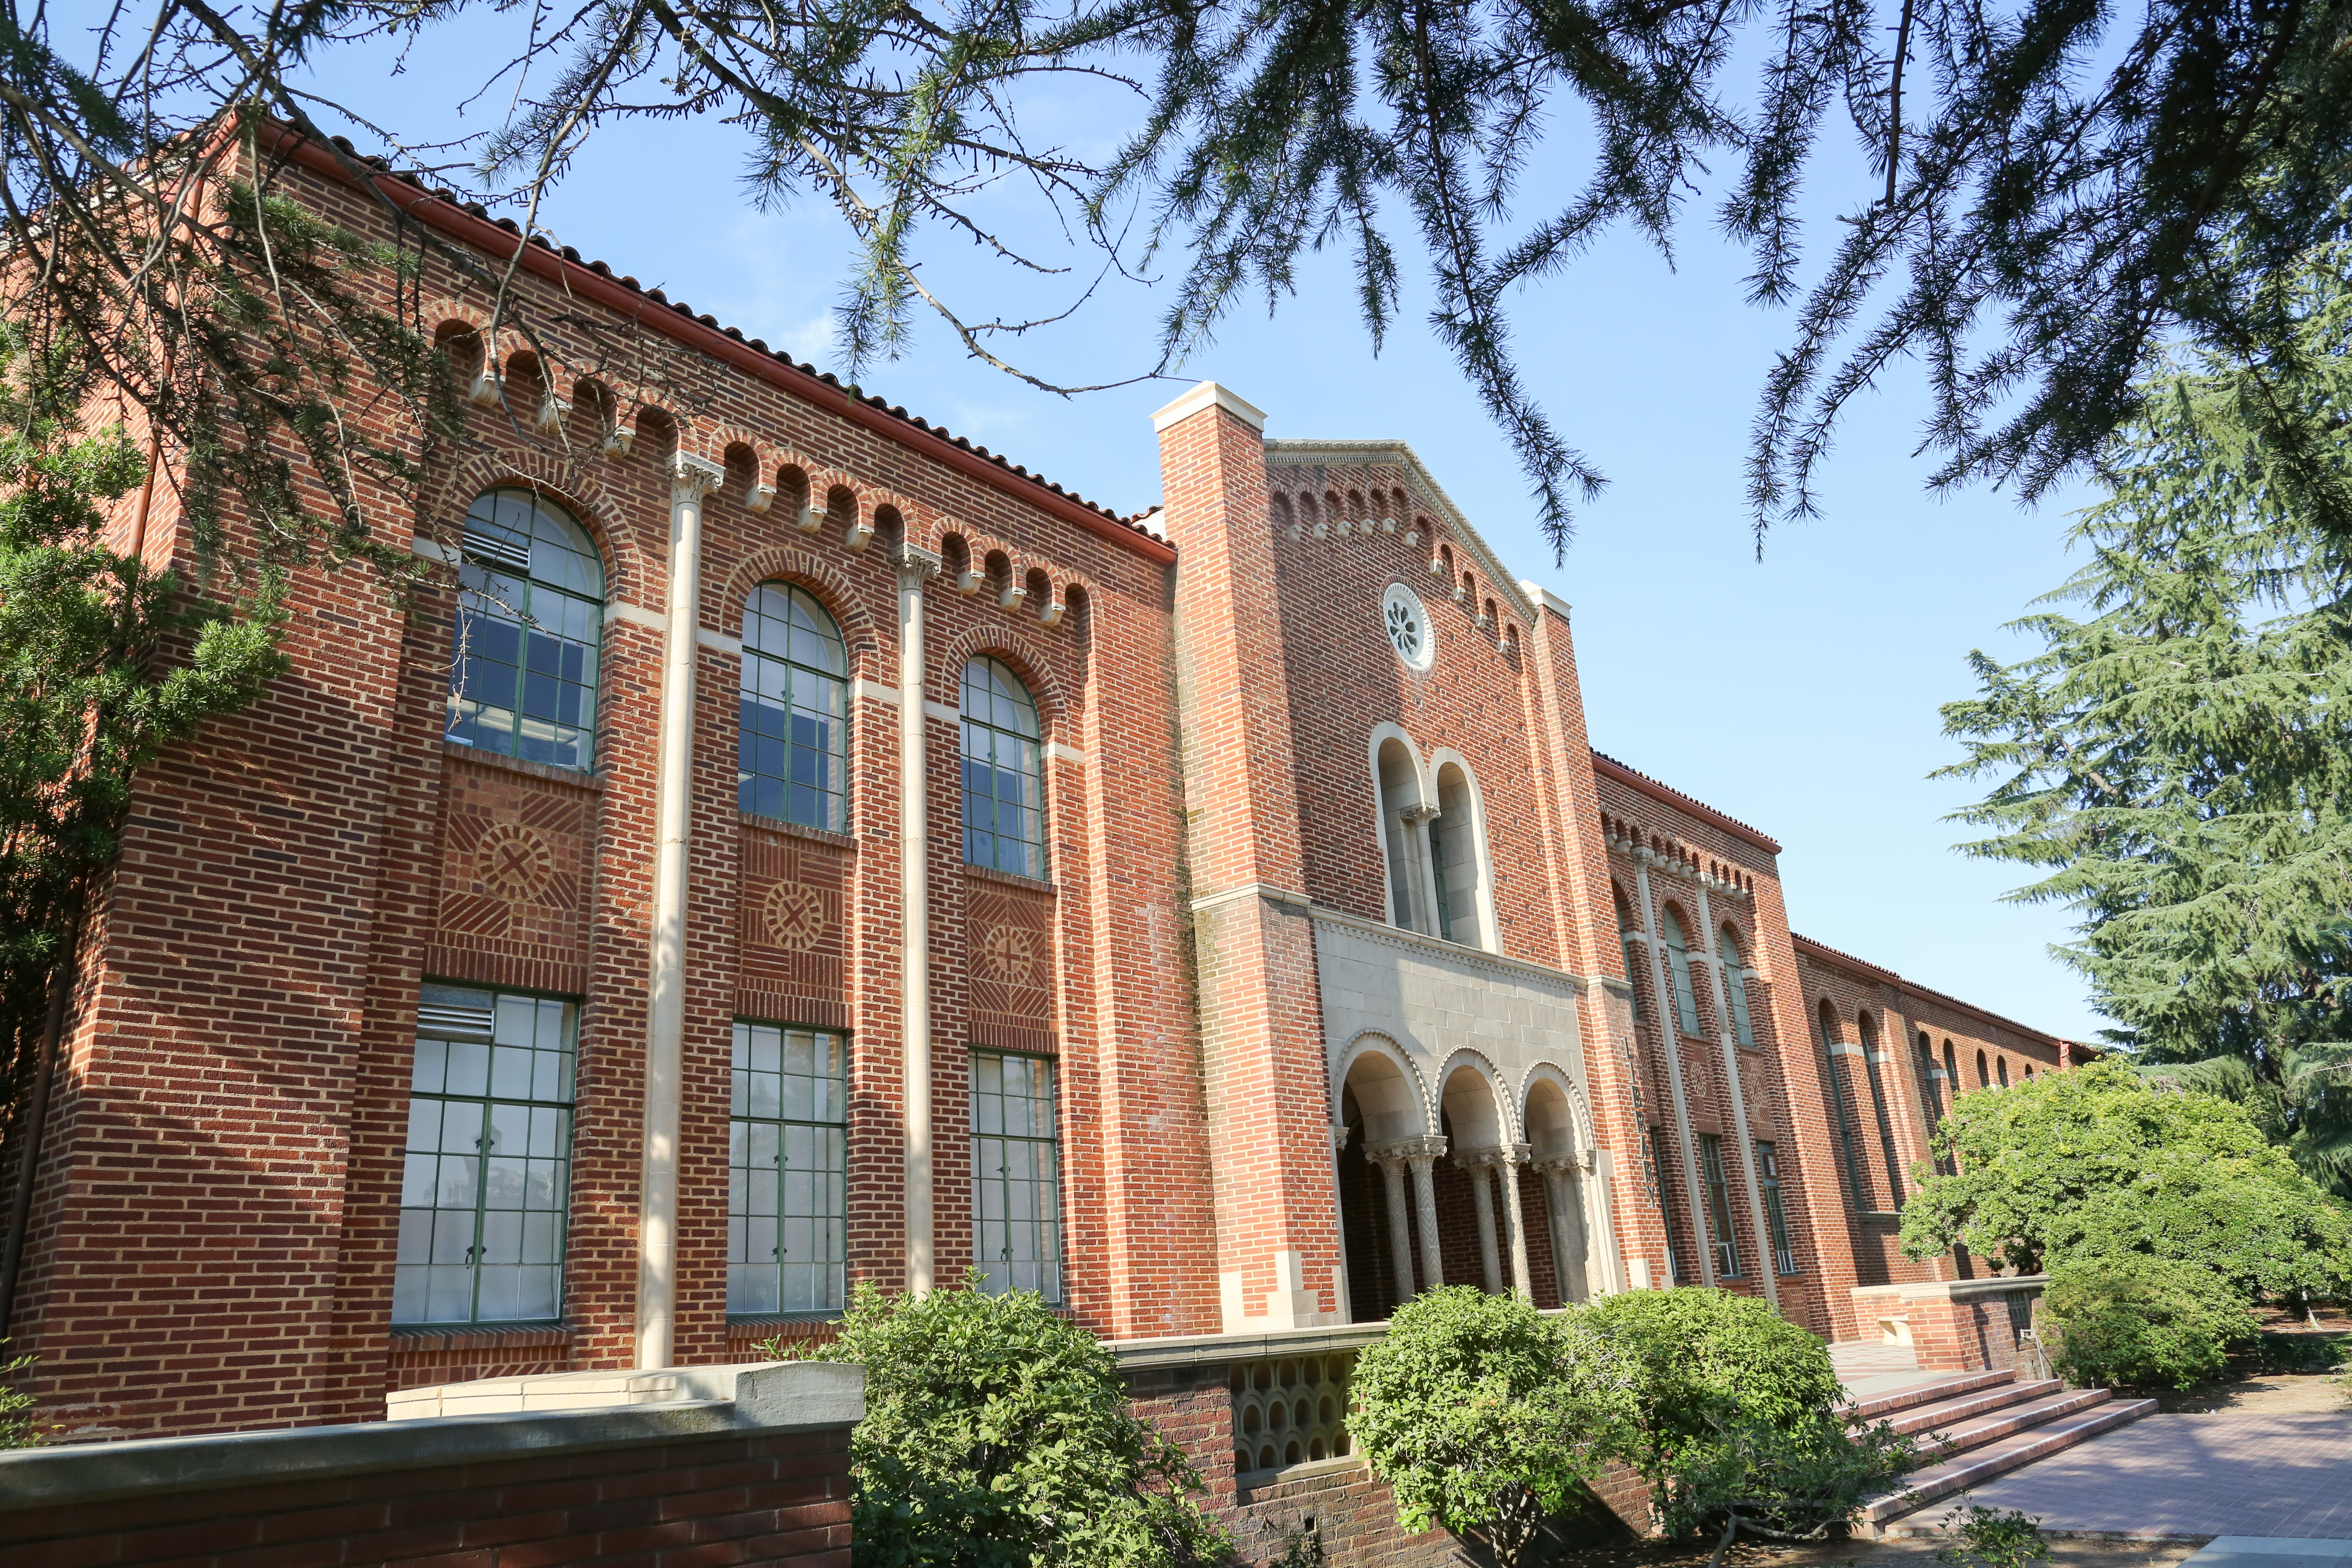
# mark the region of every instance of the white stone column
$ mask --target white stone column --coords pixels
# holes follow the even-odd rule
[[[1530,1145],[1520,1143],[1503,1147],[1494,1160],[1501,1180],[1503,1203],[1507,1226],[1507,1238],[1513,1291],[1523,1300],[1532,1301],[1531,1273],[1524,1229],[1517,1167],[1530,1155]]]
[[[1656,858],[1654,852],[1645,847],[1634,851],[1642,917],[1646,936],[1661,1038],[1664,1044],[1675,1122],[1674,1131],[1677,1162],[1682,1168],[1684,1190],[1700,1281],[1710,1287],[1717,1283],[1698,1174],[1679,1048],[1680,1026],[1678,999],[1671,984],[1658,926],[1648,869],[1649,863]]]
[[[1447,1141],[1441,1135],[1428,1135],[1417,1141],[1418,1146],[1405,1154],[1412,1173],[1416,1215],[1419,1223],[1422,1271],[1426,1289],[1434,1289],[1445,1282],[1439,1233],[1433,1179],[1433,1163],[1444,1152]]]
[[[1441,906],[1437,895],[1437,878],[1441,873],[1431,857],[1427,825],[1442,814],[1434,804],[1420,804],[1404,808],[1399,815],[1404,826],[1406,853],[1415,879],[1419,904],[1418,928],[1425,934],[1445,937],[1447,933],[1439,929]]]
[[[905,1151],[905,1266],[908,1292],[917,1297],[927,1294],[934,1283],[933,1154],[928,868],[929,829],[923,583],[940,570],[940,557],[902,543],[894,562],[898,571],[900,904],[902,932],[902,1084]]]
[[[1486,1168],[1486,1150],[1457,1153],[1456,1165],[1466,1173],[1472,1184],[1485,1290],[1490,1294],[1502,1294],[1503,1283],[1492,1190]]]
[[[1413,1273],[1412,1228],[1406,1205],[1405,1158],[1387,1146],[1380,1146],[1380,1152],[1368,1146],[1365,1157],[1378,1165],[1382,1173],[1392,1257],[1392,1269],[1399,1305],[1412,1299],[1416,1292]]]
[[[721,466],[682,451],[673,454],[665,637],[656,772],[656,824],[639,1216],[635,1366],[648,1368],[674,1365],[677,1198],[685,993],[687,889],[696,700],[702,500],[724,480]]]
[[[1562,1155],[1535,1162],[1535,1167],[1545,1181],[1548,1217],[1562,1306],[1583,1301],[1591,1294],[1587,1264],[1588,1233],[1581,1206],[1583,1199],[1578,1163],[1574,1155]]]
[[[1745,984],[1738,974],[1725,974],[1719,959],[1720,937],[1715,926],[1706,884],[1701,883],[1698,893],[1701,920],[1707,929],[1722,1049],[1738,1143],[1737,1170],[1746,1173],[1745,1192],[1758,1258],[1755,1264],[1768,1300],[1778,1308],[1777,1263],[1766,1223],[1755,1164],[1755,1151],[1745,1104],[1736,1036],[1730,1025],[1729,985]]]

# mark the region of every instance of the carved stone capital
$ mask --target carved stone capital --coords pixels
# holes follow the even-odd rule
[[[1532,1152],[1531,1146],[1524,1142],[1482,1148],[1460,1150],[1454,1155],[1455,1164],[1465,1170],[1486,1167],[1516,1166],[1528,1163]]]
[[[1433,820],[1442,815],[1442,807],[1433,805],[1420,804],[1403,807],[1400,813],[1402,819],[1409,825],[1418,825]]]
[[[892,563],[902,574],[912,575],[923,582],[939,575],[942,569],[941,557],[936,553],[902,542],[891,552]]]
[[[1433,1162],[1444,1153],[1448,1142],[1443,1135],[1425,1135],[1417,1137],[1365,1144],[1364,1156],[1368,1162],[1377,1164],[1391,1163]]]
[[[1565,1176],[1584,1173],[1592,1168],[1589,1156],[1581,1152],[1570,1151],[1531,1160],[1529,1163],[1536,1170],[1542,1173]]]
[[[683,451],[671,454],[670,468],[674,503],[691,503],[719,489],[724,482],[725,471],[722,466],[707,458]]]

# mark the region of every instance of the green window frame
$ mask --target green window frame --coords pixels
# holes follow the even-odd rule
[[[1706,1209],[1718,1276],[1735,1279],[1741,1274],[1740,1260],[1731,1215],[1728,1184],[1719,1134],[1699,1134],[1702,1176],[1706,1187]]]
[[[1774,1143],[1759,1140],[1755,1145],[1758,1174],[1778,1273],[1787,1277],[1798,1273],[1787,1219]]]
[[[846,648],[833,616],[806,590],[787,583],[762,583],[747,595],[742,622],[742,653],[739,710],[739,809],[746,813],[834,832],[846,832],[848,693]]]
[[[1693,985],[1689,954],[1684,929],[1676,912],[1671,906],[1662,910],[1662,922],[1679,1027],[1684,1036],[1700,1036],[1700,1026],[1695,990]]]
[[[971,1118],[975,1265],[982,1276],[982,1290],[1000,1295],[1021,1289],[1034,1290],[1048,1302],[1059,1303],[1063,1294],[1063,1258],[1055,1063],[1041,1058],[975,1050],[971,1057]]]
[[[1679,1284],[1685,1276],[1675,1238],[1674,1196],[1662,1128],[1653,1123],[1647,1129],[1647,1153],[1653,1194],[1659,1206],[1667,1256],[1667,1267],[1669,1284]]]
[[[849,1041],[835,1033],[738,1019],[734,1025],[730,1129],[727,1311],[735,1317],[839,1312],[845,1301],[845,1144]]]
[[[541,763],[585,771],[593,765],[604,614],[604,573],[594,544],[569,514],[528,489],[501,487],[476,498],[463,525],[460,585],[445,732],[447,742]]]
[[[1033,697],[1019,678],[1000,660],[984,657],[967,662],[961,682],[961,721],[964,798],[964,856],[967,863],[1034,878],[1045,877],[1043,783],[1040,757],[1041,723]]]
[[[1731,928],[1727,925],[1719,932],[1718,957],[1735,1036],[1738,1045],[1752,1048],[1755,1043],[1751,1016],[1738,943]]]
[[[578,1009],[575,1001],[430,983],[421,989],[394,1267],[392,1321],[395,1324],[554,1321],[562,1316]]]

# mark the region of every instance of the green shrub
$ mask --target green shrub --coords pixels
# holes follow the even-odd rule
[[[1818,1540],[1869,1496],[1888,1487],[1916,1463],[1916,1445],[1884,1424],[1856,1432],[1844,1420],[1846,1395],[1823,1343],[1762,1300],[1709,1289],[1684,1288],[1608,1296],[1583,1310],[1579,1319],[1606,1351],[1631,1365],[1632,1406],[1618,1455],[1650,1482],[1662,1528],[1675,1537],[1698,1530],[1718,1531],[1717,1561],[1740,1531],[1781,1540]]]
[[[2004,1510],[1984,1508],[1964,1495],[1960,1503],[1943,1518],[1942,1528],[1954,1543],[1936,1552],[1935,1560],[1949,1568],[2029,1568],[2050,1558],[2049,1545],[2039,1531],[2040,1518],[2015,1510]]]
[[[37,1447],[43,1441],[37,1415],[37,1402],[33,1396],[9,1383],[32,1366],[39,1358],[26,1354],[0,1364],[0,1449]]]
[[[814,1352],[814,1359],[860,1363],[866,1368],[866,1415],[851,1436],[853,1528],[857,1568],[957,1564],[957,1568],[1151,1568],[1217,1561],[1230,1547],[1192,1498],[1202,1483],[1176,1449],[1127,1408],[1128,1392],[1108,1350],[1088,1331],[1056,1317],[1034,1291],[994,1297],[972,1289],[936,1290],[919,1300],[861,1284],[855,1291],[837,1340]]]
[[[2259,1372],[2273,1374],[2319,1374],[2334,1372],[2345,1363],[2346,1345],[2338,1336],[2263,1331],[2251,1351],[2251,1359]]]
[[[2190,1263],[2141,1257],[2126,1259],[2090,1259],[2054,1267],[2044,1298],[2044,1313],[2059,1337],[2052,1365],[2069,1381],[2083,1385],[2184,1389],[2221,1373],[2230,1343],[2254,1339],[2260,1324],[2246,1304],[2213,1271]]]
[[[1348,1430],[1374,1471],[1394,1492],[1400,1522],[1417,1531],[1433,1524],[1485,1537],[1500,1563],[1517,1562],[1546,1515],[1564,1509],[1622,1439],[1632,1380],[1629,1369],[1575,1317],[1548,1321],[1514,1296],[1491,1296],[1465,1286],[1426,1291],[1397,1310],[1386,1337],[1361,1352],[1350,1382],[1355,1407]]]

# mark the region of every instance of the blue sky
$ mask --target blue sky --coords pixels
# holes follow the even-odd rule
[[[1624,235],[1511,301],[1526,377],[1559,426],[1612,480],[1556,565],[1511,453],[1422,325],[1426,296],[1415,298],[1377,358],[1359,323],[1344,255],[1312,258],[1276,317],[1247,309],[1177,380],[1066,399],[1033,390],[967,357],[943,327],[919,318],[911,352],[861,376],[863,384],[1124,513],[1159,500],[1150,411],[1195,379],[1215,378],[1266,410],[1273,437],[1406,439],[1511,567],[1571,602],[1591,730],[1597,746],[1779,837],[1792,921],[1798,931],[2032,1025],[2083,1038],[2101,1026],[2075,977],[2046,954],[2071,925],[2064,910],[2001,904],[2015,873],[1956,855],[1960,828],[1940,819],[1971,792],[1925,776],[1957,752],[1939,734],[1938,703],[1969,694],[1968,651],[2021,652],[2000,626],[2069,573],[2062,538],[2076,493],[2028,511],[1989,489],[1931,500],[1915,448],[1923,393],[1914,368],[1853,409],[1825,476],[1822,519],[1774,530],[1757,561],[1744,508],[1742,467],[1757,385],[1788,330],[1787,314],[1742,303],[1743,257],[1712,237],[1704,196],[1690,207],[1675,268]],[[607,129],[541,214],[562,241],[824,368],[835,368],[828,314],[850,253],[845,228],[819,203],[759,212],[740,186],[741,132],[703,120]],[[495,90],[461,119],[453,110],[509,22],[480,18],[415,52],[397,76],[390,51],[347,49],[320,62],[320,86],[418,137],[485,129],[508,99]],[[1052,376],[1098,382],[1148,368],[1165,286],[1111,284],[1068,326],[1009,345]],[[1027,311],[1076,288],[1063,278],[1013,286],[963,243],[939,237],[924,275],[979,314]],[[1126,106],[1096,91],[1038,104],[1032,134],[1097,150],[1125,123]],[[1819,232],[1869,188],[1868,173],[1848,158],[1824,166],[1812,194]],[[1579,173],[1575,136],[1564,132],[1526,181],[1527,213]],[[1008,192],[992,209],[1008,235],[1051,239],[1037,205]]]

